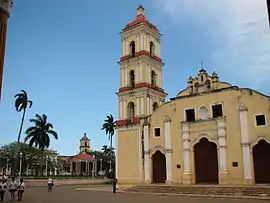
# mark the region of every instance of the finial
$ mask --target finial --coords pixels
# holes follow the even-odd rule
[[[142,15],[144,16],[144,9],[142,5],[139,5],[137,9],[137,16]]]
[[[201,60],[201,68],[204,69],[204,62],[205,61]]]

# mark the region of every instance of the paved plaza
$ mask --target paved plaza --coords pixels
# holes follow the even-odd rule
[[[107,186],[95,186],[81,186],[78,188],[92,188],[92,190],[86,191],[77,191],[78,186],[70,186],[54,187],[52,193],[48,193],[45,187],[28,187],[22,202],[31,203],[78,203],[87,203],[91,202],[98,203],[108,203],[106,202],[115,203],[136,203],[140,202],[155,203],[161,203],[165,201],[172,203],[228,203],[264,203],[268,201],[263,200],[241,199],[230,199],[208,198],[182,197],[180,196],[164,196],[150,195],[138,194],[118,193],[114,194],[110,191],[111,187],[106,185]],[[9,202],[9,198],[6,198],[5,202]],[[100,191],[94,191],[96,190],[102,190]]]

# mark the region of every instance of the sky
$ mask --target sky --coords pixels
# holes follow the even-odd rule
[[[265,0],[228,0],[224,1],[200,0],[108,0],[81,0],[79,4],[73,0],[29,0],[25,1],[15,0],[11,13],[8,26],[2,98],[0,106],[0,146],[16,140],[22,114],[15,111],[14,104],[14,95],[24,88],[28,93],[29,99],[33,101],[33,107],[27,111],[23,132],[30,126],[29,119],[34,117],[36,113],[41,114],[45,113],[59,135],[59,140],[51,140],[51,148],[56,150],[62,155],[73,155],[78,153],[79,140],[86,131],[91,141],[91,147],[96,150],[100,150],[103,144],[109,144],[108,137],[100,129],[107,115],[112,114],[117,120],[118,112],[118,101],[115,92],[119,90],[120,78],[120,70],[117,63],[121,56],[121,39],[119,34],[124,26],[135,19],[137,6],[142,4],[145,9],[147,18],[156,25],[162,34],[161,49],[161,57],[165,63],[163,74],[163,86],[168,95],[167,99],[175,96],[181,90],[187,86],[187,80],[189,76],[196,76],[200,67],[201,60],[204,60],[204,67],[210,74],[215,70],[219,74],[220,80],[242,87],[248,87],[269,95],[270,91],[269,79],[270,73],[270,30],[268,22]]]

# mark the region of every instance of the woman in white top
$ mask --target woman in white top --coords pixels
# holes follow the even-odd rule
[[[52,190],[53,185],[54,187],[54,183],[51,177],[49,177],[48,180],[48,192],[51,192]]]
[[[17,184],[14,177],[12,177],[12,179],[9,185],[9,191],[11,194],[11,200],[14,201],[15,195],[15,193],[17,189]]]
[[[6,181],[3,179],[0,184],[0,201],[4,202],[2,201],[4,201],[4,196],[7,186]]]
[[[21,201],[25,188],[25,184],[23,180],[24,179],[20,179],[20,182],[18,188],[18,201]]]

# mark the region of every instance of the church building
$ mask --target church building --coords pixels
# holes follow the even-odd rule
[[[120,185],[130,185],[160,183],[189,185],[196,184],[227,184],[250,185],[262,183],[270,183],[270,97],[252,89],[235,86],[219,80],[217,72],[209,73],[202,67],[194,76],[187,77],[187,86],[168,102],[164,101],[167,95],[163,88],[162,73],[164,64],[160,55],[160,39],[161,35],[158,29],[146,19],[143,6],[138,6],[135,20],[124,27],[121,33],[122,43],[122,56],[119,61],[120,71],[120,87],[117,95],[119,99],[116,144],[116,177]]]

